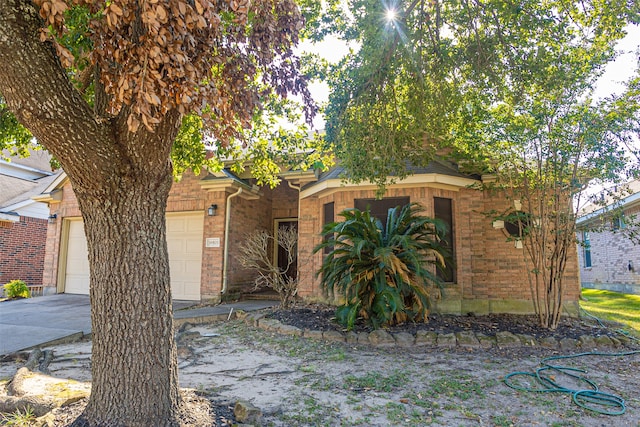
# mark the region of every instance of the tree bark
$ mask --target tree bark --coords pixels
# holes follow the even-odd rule
[[[171,425],[175,422],[179,402],[177,373],[176,350],[174,340],[165,228],[165,204],[171,184],[171,174],[167,173],[167,179],[160,188],[157,181],[143,174],[134,179],[119,177],[120,185],[106,200],[79,198],[85,222],[91,272],[90,287],[93,341],[92,360],[92,393],[85,414],[91,425],[126,425],[130,426]],[[148,190],[157,186],[156,192]]]
[[[88,405],[78,425],[105,426],[177,426],[180,403],[177,375],[177,357],[174,339],[165,226],[166,203],[172,180],[170,149],[180,125],[180,115],[174,111],[169,112],[152,133],[143,128],[136,133],[129,132],[126,123],[128,108],[123,107],[118,117],[107,118],[95,113],[70,82],[51,45],[40,41],[39,32],[43,24],[31,0],[0,0],[0,92],[13,113],[60,162],[71,181],[84,218],[89,252],[91,311],[93,334],[92,391]]]

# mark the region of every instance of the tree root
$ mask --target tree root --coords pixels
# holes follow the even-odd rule
[[[50,412],[54,408],[72,403],[88,396],[90,388],[88,385],[75,381],[55,378],[50,376],[48,368],[54,357],[53,351],[49,350],[42,351],[36,348],[30,354],[24,366],[20,368],[6,386],[6,390],[0,390],[0,413],[10,413],[29,410],[38,417]]]

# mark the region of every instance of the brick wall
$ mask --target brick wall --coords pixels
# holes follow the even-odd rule
[[[43,274],[46,236],[48,220],[25,217],[20,217],[20,222],[0,222],[0,286],[14,279],[24,280],[28,285],[40,286],[43,282]]]
[[[187,172],[180,181],[173,184],[167,203],[167,212],[185,212],[200,211],[205,212],[203,227],[201,277],[201,299],[216,299],[220,297],[223,279],[223,252],[225,236],[225,213],[228,197],[235,192],[235,188],[208,191],[201,188],[200,181],[206,174],[196,176]],[[230,198],[231,210],[229,238],[229,252],[227,276],[228,291],[232,292],[248,289],[255,279],[255,272],[243,268],[237,258],[239,246],[246,233],[259,229],[273,230],[274,219],[297,217],[297,191],[284,184],[273,190],[266,188],[261,189],[261,197],[257,200],[247,200],[241,197]],[[63,218],[81,216],[71,185],[68,181],[62,188],[62,202],[50,204],[50,211],[58,216],[58,220],[47,228],[46,250],[44,262],[45,268],[43,281],[48,293],[55,293],[59,281],[58,277]],[[220,238],[220,247],[206,247],[206,238]],[[211,204],[217,204],[216,216],[207,216],[206,211]]]
[[[248,200],[240,198],[231,199],[232,211],[228,237],[229,241],[228,287],[230,292],[246,291],[252,288],[257,272],[243,268],[239,260],[239,248],[248,233],[258,230],[265,230],[272,234],[274,230],[274,220],[297,218],[298,202],[298,191],[288,187],[285,183],[273,189],[265,187],[260,190],[262,196],[256,200]]]
[[[533,308],[523,249],[516,249],[513,241],[509,242],[501,230],[493,229],[491,220],[483,214],[492,210],[507,211],[513,203],[504,196],[465,188],[455,191],[436,188],[423,187],[419,188],[393,188],[388,190],[384,197],[410,196],[410,202],[420,203],[425,209],[425,215],[433,216],[433,197],[452,198],[454,230],[455,256],[457,279],[455,284],[447,284],[445,288],[445,298],[437,303],[441,311],[461,313],[472,312],[532,312]],[[306,260],[298,265],[302,277],[312,278],[321,266],[323,254],[312,254],[313,248],[321,242],[320,232],[323,224],[322,208],[325,203],[335,202],[335,220],[341,220],[337,213],[354,206],[354,199],[375,197],[374,190],[345,189],[323,197],[313,196],[302,200],[300,220],[300,258]],[[579,285],[576,256],[575,252],[570,253],[565,279],[565,301],[576,302],[579,295]],[[326,300],[318,279],[302,281],[299,294],[309,300]]]
[[[605,230],[598,232],[590,232],[591,250],[591,267],[585,267],[585,247],[581,246],[577,248],[579,257],[581,282],[589,287],[593,285],[632,285],[625,288],[640,290],[640,284],[640,245],[635,244],[632,240],[619,231]],[[632,270],[628,269],[631,262]],[[626,286],[620,286],[621,291]],[[582,234],[578,237],[582,241]],[[611,286],[610,289],[616,290]]]
[[[405,188],[391,187],[384,197],[409,196],[411,201],[422,204],[426,215],[433,216],[433,197],[451,198],[453,208],[457,282],[446,286],[446,298],[438,302],[439,310],[451,312],[532,311],[532,306],[523,250],[515,248],[513,242],[507,242],[503,231],[494,229],[490,220],[483,213],[493,210],[500,211],[509,209],[512,202],[503,196],[466,188],[455,191],[441,188],[421,187]],[[284,183],[275,189],[263,188],[258,200],[248,200],[238,196],[230,199],[231,209],[230,227],[225,237],[225,210],[228,197],[235,192],[235,188],[203,190],[199,183],[201,178],[187,172],[181,181],[173,185],[168,201],[167,212],[205,211],[212,204],[218,204],[217,216],[205,216],[202,255],[201,298],[214,300],[220,296],[223,278],[223,251],[225,238],[229,238],[228,289],[230,293],[248,289],[255,278],[255,272],[243,268],[238,259],[239,246],[247,233],[259,229],[273,230],[274,220],[298,217],[298,192]],[[298,294],[308,300],[327,300],[315,275],[322,263],[322,254],[312,254],[313,248],[321,242],[320,232],[323,224],[323,204],[335,202],[335,219],[339,221],[338,212],[354,206],[354,199],[375,197],[375,190],[344,187],[325,195],[307,197],[300,202],[300,214],[298,219],[299,241],[298,272],[301,284]],[[51,203],[51,212],[58,214],[58,220],[48,226],[43,284],[53,291],[58,282],[58,269],[63,217],[79,217],[80,213],[71,187],[68,182],[63,188],[62,203]],[[576,302],[580,291],[576,255],[574,251],[569,257],[566,279],[566,300]],[[220,246],[207,248],[205,244],[207,238],[220,238]]]

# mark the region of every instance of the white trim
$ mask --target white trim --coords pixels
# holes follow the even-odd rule
[[[15,212],[22,216],[41,219],[47,219],[50,213],[49,208],[46,204],[32,199],[29,199],[4,207],[3,210],[9,212]],[[29,211],[25,211],[26,208]],[[21,209],[24,212],[20,212]]]
[[[18,215],[9,214],[0,212],[0,221],[3,222],[19,222],[21,217]]]
[[[458,191],[462,188],[466,188],[479,182],[475,179],[432,173],[430,174],[415,174],[387,186],[387,188],[407,188],[424,187],[439,188],[452,191]],[[300,192],[301,199],[316,195],[321,195],[325,196],[344,189],[357,188],[358,190],[377,189],[378,185],[369,181],[366,181],[359,184],[348,182],[345,183],[342,179],[331,179],[314,184],[310,187],[305,189]]]
[[[630,195],[619,201],[608,205],[590,213],[582,216],[577,219],[577,224],[581,224],[586,222],[619,207],[626,208],[627,209],[640,202],[640,192]]]
[[[14,169],[22,172],[26,172],[26,174],[13,174],[9,173],[6,169],[2,171],[1,175],[4,175],[26,180],[32,181],[36,181],[44,177],[52,176],[55,172],[47,171],[20,164],[13,162],[8,162],[5,160],[0,159],[0,165],[4,165],[10,169]]]
[[[28,199],[23,201],[15,203],[11,205],[6,206],[2,208],[5,211],[14,211],[30,204],[39,203],[31,199]]]

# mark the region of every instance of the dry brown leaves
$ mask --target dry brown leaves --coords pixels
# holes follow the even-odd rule
[[[64,65],[68,67],[77,59],[64,47],[56,43],[54,35],[65,33],[65,11],[74,6],[85,6],[93,17],[90,22],[90,37],[94,45],[88,59],[101,70],[101,81],[111,100],[107,113],[115,116],[127,105],[129,130],[135,133],[141,124],[151,131],[169,110],[177,109],[182,115],[193,111],[203,114],[209,130],[222,142],[238,136],[240,129],[248,126],[262,94],[258,92],[255,77],[260,76],[265,83],[279,94],[300,93],[310,101],[304,79],[298,72],[298,64],[290,49],[298,40],[298,31],[302,28],[303,20],[294,0],[137,0],[34,0],[46,25],[42,32],[42,39],[52,41]]]

